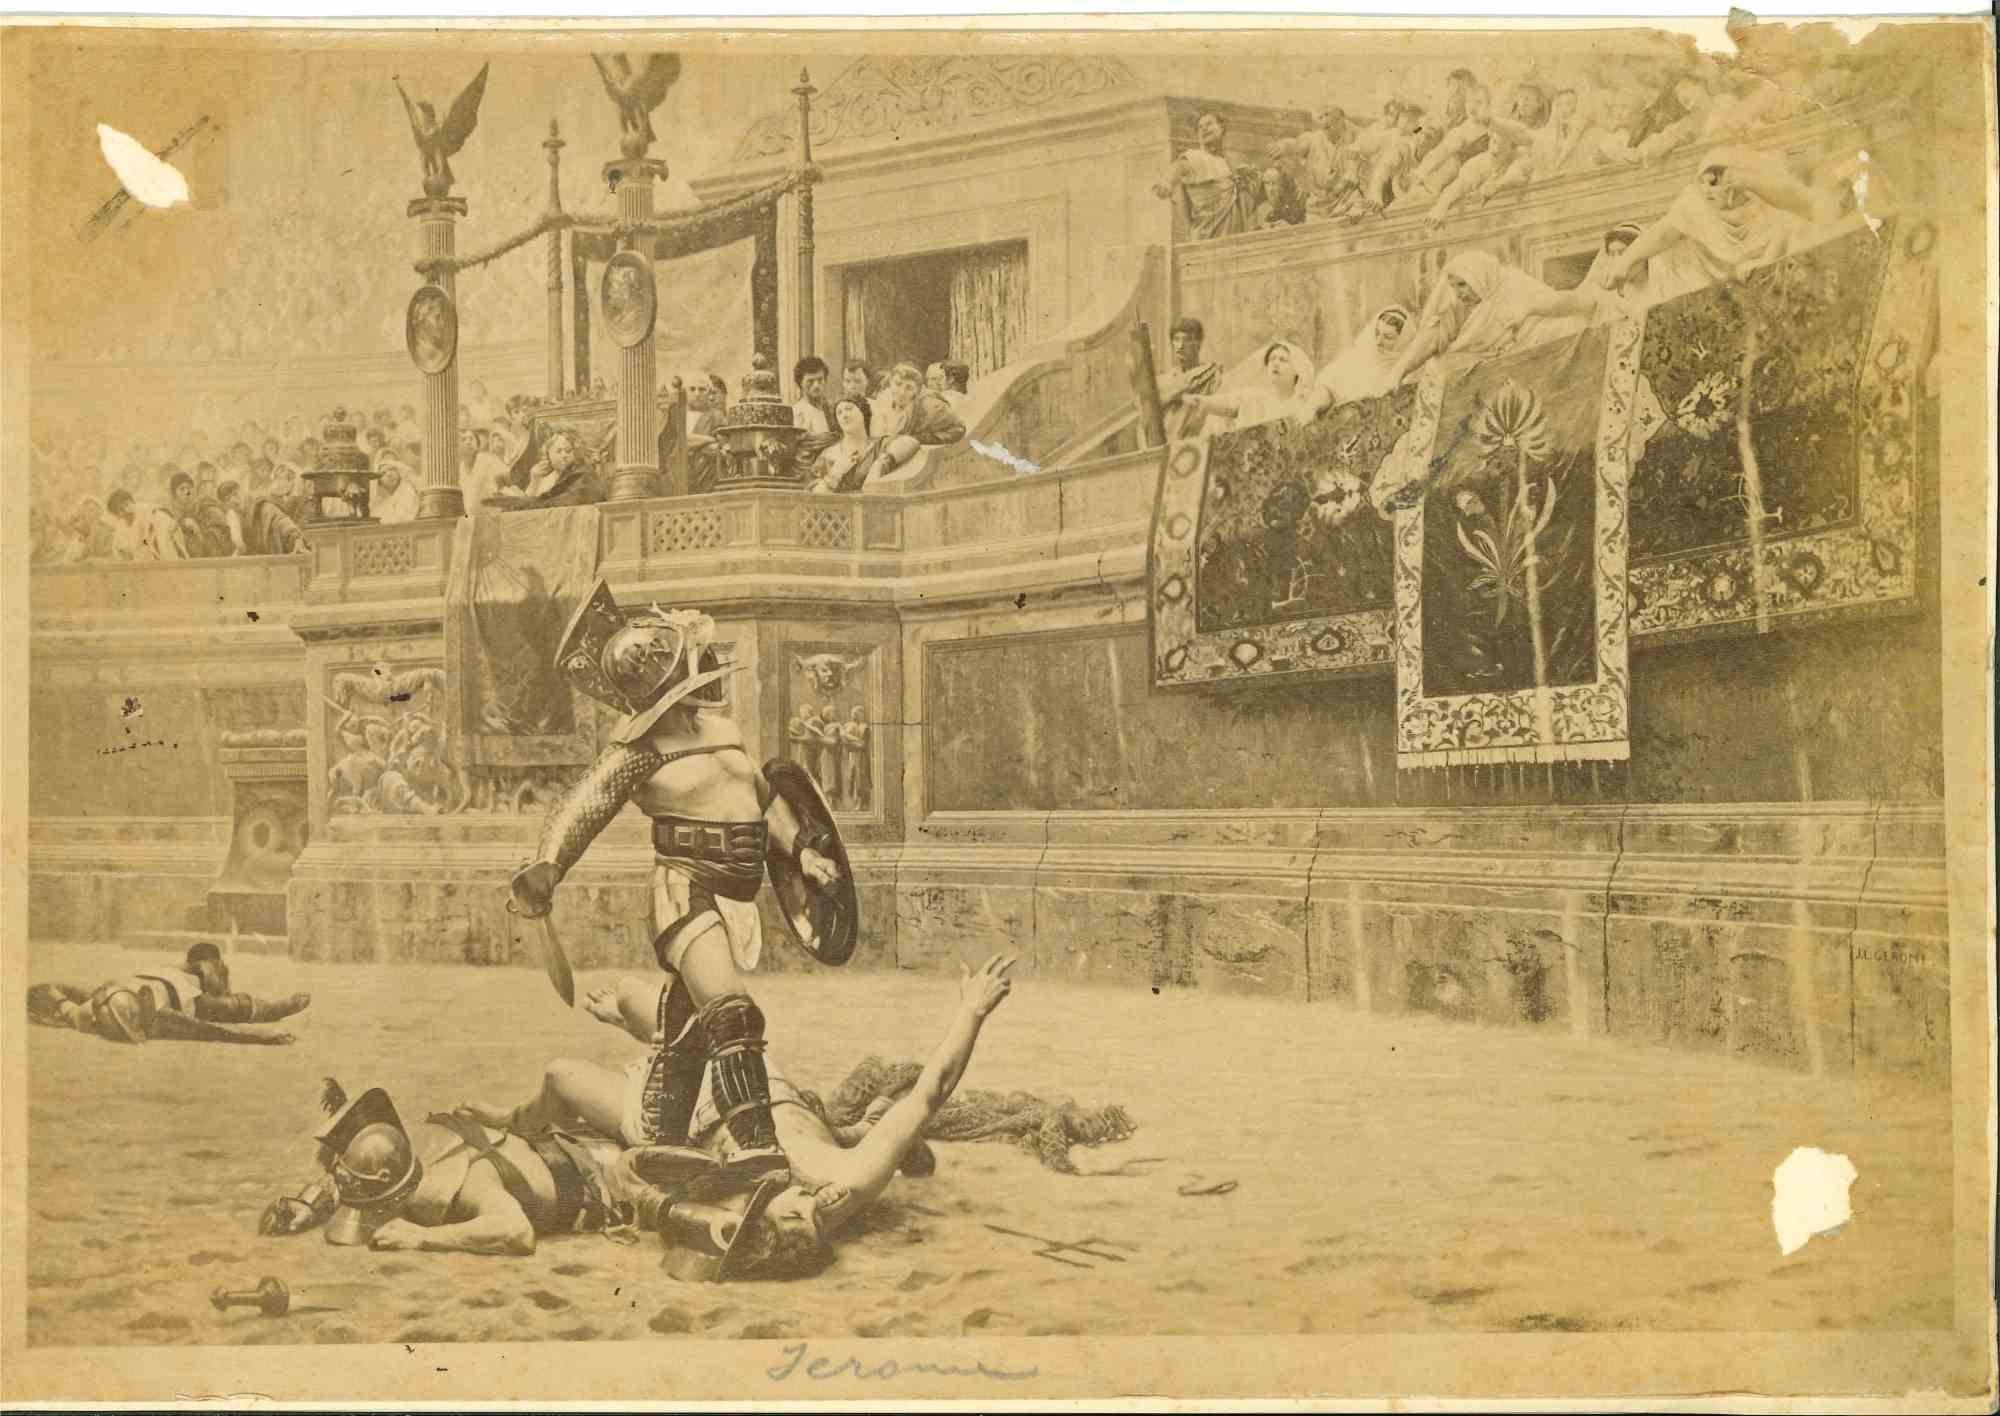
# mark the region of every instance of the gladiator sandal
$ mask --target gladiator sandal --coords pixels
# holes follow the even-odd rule
[[[777,1141],[765,1060],[765,1017],[750,996],[738,993],[714,998],[700,1013],[709,1060],[713,1067],[712,1098],[739,1151],[726,1168],[738,1174],[759,1174],[787,1167],[788,1162]]]

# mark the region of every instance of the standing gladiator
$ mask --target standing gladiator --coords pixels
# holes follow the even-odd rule
[[[854,945],[854,895],[844,850],[823,795],[797,765],[773,760],[759,770],[729,716],[725,679],[738,666],[722,664],[710,645],[714,623],[700,611],[622,610],[600,581],[563,636],[555,662],[583,693],[628,715],[611,734],[612,744],[552,811],[534,859],[512,879],[513,908],[530,918],[547,914],[554,888],[629,800],[651,818],[655,857],[652,887],[653,950],[671,980],[661,993],[657,1052],[633,1069],[634,1106],[651,1143],[682,1145],[709,1066],[711,1096],[739,1148],[732,1169],[746,1178],[785,1167],[772,1119],[763,1016],[744,981],[762,952],[757,897],[768,867],[784,915],[803,947],[826,963],[842,963]]]

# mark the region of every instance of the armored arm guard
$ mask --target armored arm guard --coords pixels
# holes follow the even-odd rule
[[[536,853],[536,861],[554,866],[558,882],[640,786],[664,764],[661,756],[647,748],[621,743],[604,752],[549,815]]]

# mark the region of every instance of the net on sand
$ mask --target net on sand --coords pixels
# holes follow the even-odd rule
[[[927,1139],[946,1141],[1003,1140],[1037,1156],[1043,1165],[1060,1173],[1078,1173],[1068,1154],[1071,1145],[1101,1145],[1131,1137],[1136,1126],[1120,1105],[1083,1108],[1066,1098],[1053,1101],[1028,1093],[964,1090],[951,1097],[923,1132]],[[826,1102],[813,1093],[802,1094],[832,1126],[854,1125],[876,1099],[897,1097],[911,1090],[922,1070],[916,1062],[890,1063],[871,1055],[854,1068]]]

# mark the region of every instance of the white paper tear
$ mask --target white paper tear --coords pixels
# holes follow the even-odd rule
[[[1013,453],[1002,445],[987,444],[976,440],[969,440],[974,451],[985,457],[1001,463],[1021,474],[1033,474],[1041,470],[1038,465]]]
[[[97,128],[101,148],[106,161],[127,193],[143,204],[157,208],[166,208],[190,202],[189,185],[177,168],[155,155],[133,137],[100,122]]]
[[[1851,1219],[1850,1189],[1859,1174],[1847,1157],[1811,1147],[1798,1147],[1774,1170],[1772,1213],[1774,1226],[1782,1254],[1789,1256],[1804,1246],[1813,1237],[1839,1228]]]
[[[1878,234],[1883,220],[1868,213],[1866,207],[1869,184],[1867,165],[1870,160],[1869,153],[1864,149],[1858,151],[1858,161],[1861,165],[1861,169],[1852,181],[1852,189],[1854,193],[1857,211],[1872,231]]]

